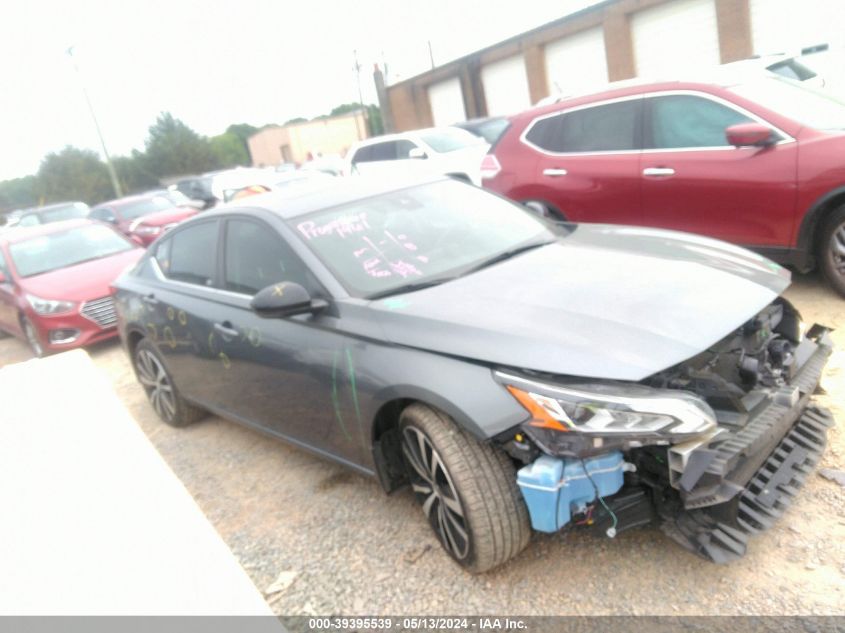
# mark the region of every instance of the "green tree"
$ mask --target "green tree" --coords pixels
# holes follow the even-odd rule
[[[0,212],[8,211],[37,205],[38,200],[37,191],[37,179],[33,174],[22,177],[8,180],[0,182]]]
[[[305,123],[309,120],[303,117],[295,117],[291,119],[290,119],[283,124],[285,125],[289,125],[301,123]]]
[[[241,139],[235,134],[231,132],[226,133],[210,138],[211,147],[220,167],[225,168],[239,166],[247,166],[250,162],[250,156]]]
[[[50,153],[43,159],[36,176],[37,180],[36,191],[45,203],[72,200],[79,200],[94,205],[113,196],[113,191],[105,163],[101,161],[98,154],[93,151],[67,146],[58,153]]]
[[[251,163],[251,155],[249,151],[248,140],[250,137],[262,129],[246,123],[242,123],[238,124],[232,124],[227,127],[225,131],[227,133],[235,134],[241,141],[246,152],[247,152],[248,159]]]
[[[134,149],[130,156],[121,156],[113,158],[112,161],[121,184],[125,192],[137,192],[158,187],[159,183],[158,179],[155,174],[149,170],[147,158],[145,154]]]
[[[158,178],[169,176],[198,173],[217,168],[219,164],[211,144],[207,138],[199,134],[168,112],[162,112],[149,130],[149,135],[146,141],[146,165],[148,170]]]

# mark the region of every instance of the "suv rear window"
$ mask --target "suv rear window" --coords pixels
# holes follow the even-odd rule
[[[543,150],[562,153],[577,152],[617,151],[638,149],[637,132],[639,125],[642,99],[634,99],[613,103],[566,112],[535,121],[526,134],[526,140]]]

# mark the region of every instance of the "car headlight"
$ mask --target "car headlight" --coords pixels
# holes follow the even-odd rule
[[[30,294],[26,294],[26,298],[36,313],[40,315],[47,315],[63,313],[71,310],[76,306],[75,302],[59,300],[45,299]]]
[[[142,224],[137,226],[133,229],[129,229],[133,232],[142,235],[155,235],[159,234],[162,230],[160,226],[151,226]]]
[[[496,377],[519,403],[531,414],[531,418],[522,424],[522,428],[544,450],[557,454],[579,454],[648,445],[677,443],[703,435],[715,429],[717,425],[714,412],[704,400],[691,393],[677,390],[655,389],[640,385],[623,383],[604,383],[550,384],[496,371]]]

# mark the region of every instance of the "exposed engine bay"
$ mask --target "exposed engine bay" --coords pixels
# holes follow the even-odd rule
[[[511,391],[533,415],[516,433],[502,439],[504,450],[522,463],[517,482],[528,505],[534,529],[550,532],[578,526],[597,528],[612,537],[622,530],[655,522],[678,543],[713,562],[726,562],[744,555],[748,536],[769,527],[779,517],[822,454],[832,417],[828,411],[809,404],[832,348],[827,329],[814,324],[806,333],[797,310],[781,297],[729,335],[689,360],[655,374],[637,384],[565,382],[534,374],[520,378],[503,373]]]

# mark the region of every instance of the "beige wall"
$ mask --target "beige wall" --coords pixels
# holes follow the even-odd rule
[[[282,148],[287,147],[290,161],[301,163],[309,160],[309,152],[313,155],[343,154],[356,141],[367,138],[366,121],[363,113],[359,112],[345,115],[279,127],[268,128],[257,133],[248,139],[248,143],[253,166],[273,166],[284,162]]]

